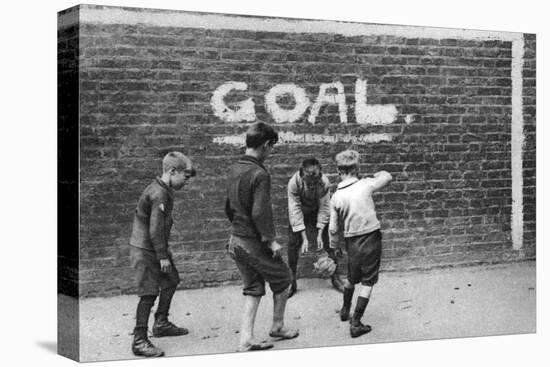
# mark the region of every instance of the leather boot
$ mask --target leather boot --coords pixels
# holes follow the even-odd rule
[[[369,333],[372,329],[370,325],[365,325],[361,323],[362,322],[356,320],[352,320],[350,324],[350,334],[352,338],[355,338],[363,335]]]
[[[163,315],[155,314],[155,321],[153,327],[153,336],[155,337],[176,336],[180,336],[188,334],[188,330],[186,328],[182,328],[178,327],[169,321],[168,320],[167,315]]]
[[[150,357],[159,357],[164,356],[164,351],[157,347],[153,345],[147,337],[147,331],[140,331],[136,330],[134,333],[134,337],[132,345],[132,351],[135,356]]]
[[[340,320],[344,322],[349,320],[350,318],[350,307],[345,307],[347,306],[343,305],[340,311]]]

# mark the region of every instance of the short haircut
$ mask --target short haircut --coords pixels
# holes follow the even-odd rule
[[[193,169],[191,160],[181,152],[173,151],[165,155],[162,162],[163,172],[166,172],[173,168],[179,171],[188,169],[191,170]]]
[[[315,158],[309,158],[302,161],[302,168],[307,168],[312,166],[316,166],[320,168],[321,168],[320,162]]]
[[[358,152],[353,150],[346,150],[337,154],[335,158],[336,164],[340,172],[347,174],[352,172],[358,168],[359,162],[359,158],[360,156]]]
[[[274,130],[272,126],[263,122],[256,122],[249,127],[246,133],[246,147],[255,149],[260,147],[267,142],[271,145],[275,145],[278,140],[278,133]]]

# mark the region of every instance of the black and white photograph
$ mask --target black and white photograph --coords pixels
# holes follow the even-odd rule
[[[454,353],[469,358],[463,343],[481,344],[500,339],[512,346],[512,335],[540,352],[543,251],[537,235],[545,231],[538,192],[537,155],[542,145],[537,100],[542,37],[535,26],[499,27],[498,23],[436,22],[370,17],[367,4],[342,3],[354,17],[329,12],[333,5],[323,4],[324,13],[272,9],[213,6],[119,2],[49,6],[57,27],[42,30],[56,35],[49,76],[54,83],[49,100],[52,118],[48,140],[52,160],[44,195],[52,207],[26,208],[52,223],[45,232],[21,215],[30,236],[45,235],[45,242],[18,246],[30,254],[34,246],[47,246],[49,277],[56,283],[44,287],[56,304],[30,292],[38,317],[50,319],[52,337],[35,343],[64,361],[93,362],[177,359],[170,363],[208,363],[208,358],[234,358],[224,365],[248,361],[285,364],[322,363],[324,354],[348,363],[381,364],[384,358],[369,362],[370,352],[381,347],[394,358],[411,342],[427,351],[446,341],[448,362],[455,361]],[[523,349],[500,346],[499,359],[517,360]],[[42,288],[40,271],[34,267],[32,287]],[[21,271],[34,266],[10,255]],[[483,363],[491,361],[489,346]],[[409,362],[422,364],[418,354]]]
[[[237,352],[536,332],[535,178],[536,35],[520,33],[405,26],[87,5],[80,5],[60,12],[58,34],[59,193],[60,225],[67,227],[59,238],[59,353],[83,361]]]

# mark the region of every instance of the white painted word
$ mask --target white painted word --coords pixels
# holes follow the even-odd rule
[[[316,102],[314,103],[309,117],[307,121],[315,125],[315,121],[319,113],[321,107],[325,104],[336,104],[338,105],[340,120],[343,123],[347,123],[347,107],[345,102],[344,85],[340,82],[336,82],[334,83],[329,83],[321,84]],[[333,94],[328,92],[329,89],[336,89],[337,94]]]
[[[255,114],[254,103],[251,98],[238,103],[239,108],[235,111],[229,108],[224,101],[224,97],[232,90],[244,91],[248,88],[247,84],[243,82],[229,82],[222,85],[215,90],[211,99],[211,104],[215,115],[224,121],[229,122],[235,122],[246,121],[251,122],[255,120],[256,116]]]
[[[347,114],[348,107],[345,100],[344,85],[340,82],[320,84],[318,96],[312,105],[304,89],[294,84],[279,84],[270,89],[265,96],[266,109],[276,123],[294,122],[300,119],[310,106],[311,108],[307,121],[314,125],[323,105],[338,105],[340,123],[348,123]],[[256,118],[254,102],[251,98],[236,103],[237,108],[234,110],[228,107],[223,98],[233,90],[244,91],[248,88],[247,83],[231,81],[223,84],[214,91],[211,102],[215,116],[226,122],[252,122]],[[386,105],[367,105],[367,98],[366,94],[367,84],[366,80],[357,79],[355,85],[355,114],[357,123],[374,125],[383,124],[389,124],[395,121],[398,113],[396,107],[390,104]],[[292,96],[296,105],[291,109],[283,109],[277,102],[277,98],[287,95]]]

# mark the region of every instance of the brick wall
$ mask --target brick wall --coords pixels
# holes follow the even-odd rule
[[[525,141],[523,157],[523,172],[524,184],[523,188],[524,198],[524,244],[530,256],[534,256],[536,240],[536,57],[536,38],[534,34],[527,34],[525,37],[525,46],[523,76],[523,105],[524,109],[523,113],[524,121]]]
[[[79,29],[77,24],[58,30],[58,183],[58,292],[75,297],[78,296],[78,277],[79,273],[78,260],[78,233],[79,229],[78,216],[78,169],[79,165],[78,156],[79,151],[78,144],[79,137],[78,126],[78,114],[79,92],[78,73]]]
[[[236,145],[213,143],[215,138],[237,135],[247,130],[248,122],[227,122],[215,116],[211,102],[213,91],[228,81],[246,82],[248,90],[230,92],[225,99],[230,108],[252,96],[257,118],[275,124],[278,131],[323,136],[381,134],[391,139],[359,144],[314,142],[278,145],[266,164],[272,175],[273,202],[279,240],[286,243],[286,183],[304,157],[318,156],[333,185],[338,182],[332,159],[337,152],[351,147],[361,152],[363,174],[385,169],[394,176],[394,182],[374,197],[384,236],[383,271],[534,258],[535,238],[535,38],[528,34],[525,38],[523,96],[526,139],[523,166],[524,188],[524,243],[522,251],[513,250],[511,236],[512,197],[511,138],[512,102],[512,41],[498,39],[422,37],[388,34],[346,36],[336,33],[323,33],[230,29],[211,29],[145,24],[121,24],[89,20],[79,23],[80,77],[80,294],[87,296],[133,292],[128,243],[134,207],[143,188],[160,172],[162,155],[175,148],[191,156],[200,172],[186,192],[177,192],[171,243],[184,288],[220,285],[240,280],[234,263],[223,253],[230,229],[224,214],[225,176],[227,168],[244,150]],[[311,108],[296,121],[276,124],[265,106],[264,96],[274,85],[291,83],[304,89],[312,102],[316,100],[321,83],[341,82],[344,87],[348,124],[342,123],[336,104],[322,107],[314,124],[307,121]],[[390,124],[359,124],[354,112],[356,79],[367,80],[367,104],[394,105],[398,113]],[[300,273],[311,276],[312,254],[301,261]],[[295,101],[285,98],[277,100],[284,108],[293,108]],[[132,9],[137,14],[147,11]]]
[[[58,301],[57,305],[58,315],[57,321],[58,345],[58,353],[71,359],[78,360],[80,336],[79,331],[79,239],[79,203],[78,199],[79,191],[78,181],[79,159],[79,88],[79,25],[71,24],[66,27],[60,27],[58,31],[58,106],[58,121],[57,125],[58,133],[58,185],[57,189],[58,211],[57,217],[58,251]],[[78,12],[73,8],[60,13],[60,17]],[[78,19],[74,14],[71,18]]]

